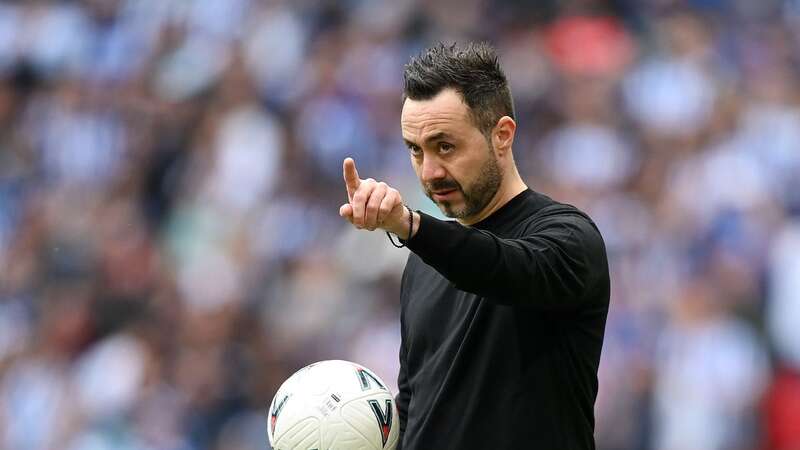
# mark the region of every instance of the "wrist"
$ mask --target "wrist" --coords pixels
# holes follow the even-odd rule
[[[403,241],[409,240],[413,234],[412,226],[413,226],[412,220],[417,219],[413,216],[413,212],[407,204],[402,204],[402,213],[399,219],[395,225],[390,231]]]
[[[404,226],[402,232],[397,235],[405,241],[410,240],[413,235],[414,217],[413,212],[408,205],[404,204],[404,208],[403,221]]]
[[[421,218],[418,212],[413,211],[408,208],[408,211],[411,216],[411,220],[409,221],[410,225],[409,229],[406,232],[405,236],[406,236],[405,240],[407,241],[411,239],[418,231],[421,222]]]
[[[404,247],[406,242],[410,240],[416,233],[419,227],[420,219],[420,215],[412,210],[406,205],[402,203],[402,213],[397,223],[393,226],[384,228],[387,233],[392,233],[400,239],[401,244],[395,244],[390,235],[389,236],[390,241],[397,247]]]
[[[403,240],[406,241],[410,240],[418,231],[421,219],[419,213],[412,210],[409,206],[404,204],[404,213],[401,222],[403,226],[398,232],[394,233]]]
[[[407,242],[412,238],[415,231],[415,229],[419,227],[414,225],[415,213],[405,204],[401,204],[402,208],[401,216],[397,225],[393,227],[386,227],[385,230],[390,241],[395,247],[400,248],[405,247]],[[398,237],[400,241],[400,244],[394,242],[390,233],[392,233]],[[417,214],[417,223],[419,219]]]

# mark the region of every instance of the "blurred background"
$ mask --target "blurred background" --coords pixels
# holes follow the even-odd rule
[[[399,278],[408,253],[391,247],[383,234],[354,230],[337,216],[346,195],[341,177],[341,159],[353,155],[363,176],[382,179],[400,188],[411,207],[437,212],[418,187],[399,133],[402,69],[409,56],[438,41],[490,40],[498,48],[515,97],[519,125],[514,151],[524,178],[532,188],[588,211],[601,227],[609,252],[613,293],[599,377],[596,435],[600,450],[800,450],[800,0],[568,0],[562,1],[436,0],[33,0],[0,2],[0,448],[12,450],[267,450],[266,409],[277,387],[296,369],[320,359],[351,359],[372,368],[396,390]]]

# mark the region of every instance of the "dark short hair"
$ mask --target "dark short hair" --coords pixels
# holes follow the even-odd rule
[[[463,46],[439,44],[424,50],[409,61],[404,70],[404,86],[403,99],[424,100],[432,98],[447,88],[452,88],[459,93],[470,110],[470,114],[476,126],[487,136],[502,116],[515,118],[513,101],[506,77],[500,66],[496,51],[490,44],[482,43],[469,43]]]

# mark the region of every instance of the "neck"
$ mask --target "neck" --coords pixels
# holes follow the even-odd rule
[[[484,220],[519,194],[528,188],[524,182],[515,166],[512,166],[507,172],[499,188],[491,200],[481,212],[473,216],[463,219],[457,219],[463,225],[469,226]]]

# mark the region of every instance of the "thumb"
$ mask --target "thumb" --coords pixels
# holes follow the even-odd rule
[[[360,179],[353,159],[348,157],[344,159],[343,166],[343,174],[348,196],[348,200],[352,202],[352,197],[355,192],[358,188],[360,184]]]
[[[348,203],[343,205],[342,205],[339,210],[339,215],[344,218],[350,221],[352,221],[353,211],[352,206]]]

